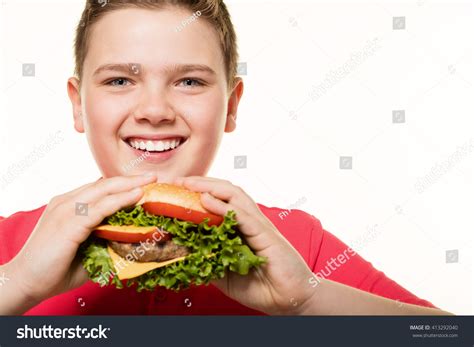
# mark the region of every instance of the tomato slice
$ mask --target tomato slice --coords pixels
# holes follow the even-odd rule
[[[139,227],[132,229],[128,231],[123,227],[116,228],[118,230],[113,230],[114,226],[101,226],[94,230],[94,235],[101,238],[109,240],[129,243],[133,243],[146,242],[147,240],[154,241],[158,243],[164,242],[170,240],[172,237],[170,233],[160,232],[158,228],[152,231],[144,233],[138,231]]]
[[[208,225],[212,225],[219,226],[223,221],[223,217],[211,213],[207,213],[189,209],[179,206],[171,204],[159,202],[147,202],[142,205],[144,210],[152,214],[157,215],[162,215],[168,217],[174,218],[199,224],[203,222],[205,218],[209,218]]]

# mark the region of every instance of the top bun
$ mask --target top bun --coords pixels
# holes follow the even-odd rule
[[[191,191],[183,187],[164,183],[152,183],[143,187],[144,195],[135,205],[141,205],[147,202],[161,202],[183,207],[187,209],[203,212],[208,212],[202,205],[200,199],[200,193]]]

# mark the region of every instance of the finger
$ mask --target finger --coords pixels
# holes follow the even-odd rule
[[[152,174],[150,175],[119,176],[118,176],[96,182],[88,189],[81,191],[83,192],[75,197],[78,202],[88,203],[92,203],[108,195],[129,191],[134,188],[155,182],[157,179],[156,175]]]
[[[143,195],[143,189],[138,187],[126,192],[122,192],[106,196],[98,201],[92,205],[92,209],[97,211],[97,213],[100,213],[101,220],[111,215],[117,211],[126,207],[134,205]]]
[[[223,182],[231,185],[233,184],[229,181],[221,179],[205,176],[187,176],[185,177],[179,177],[175,178],[175,182],[178,184],[182,185],[182,184],[186,179],[186,181],[199,180],[210,182]]]
[[[65,198],[68,198],[76,196],[82,192],[94,186],[98,181],[103,179],[102,176],[101,178],[97,180],[94,182],[90,182],[79,187],[63,194],[57,197],[63,196],[61,197]]]
[[[65,194],[73,195],[76,195],[81,192],[93,186],[96,182],[90,182],[75,189]]]
[[[83,265],[82,264],[82,260],[80,255],[76,255],[71,265],[70,274],[70,279],[67,290],[71,290],[74,289],[86,283],[88,279],[88,274]]]
[[[172,182],[172,184],[176,185],[181,186],[183,185],[184,177],[176,177]]]
[[[74,191],[70,191],[70,193],[76,193],[88,188],[91,186],[92,186],[98,182],[99,182],[105,179],[102,177],[100,177],[100,178],[93,182],[88,183],[78,188],[73,190]]]
[[[186,188],[194,191],[203,193],[206,192],[211,194],[215,197],[224,201],[229,202],[235,202],[237,192],[236,187],[229,182],[221,180],[201,177],[197,176],[192,176],[190,177],[178,178],[177,180],[180,184]]]
[[[209,177],[193,176],[187,177],[179,177],[174,181],[191,190],[203,193],[209,193],[213,196],[240,208],[242,210],[250,214],[257,214],[261,212],[257,205],[249,195],[244,190],[228,181],[218,179]]]
[[[225,215],[230,210],[235,212],[237,222],[240,231],[249,245],[254,251],[258,252],[263,250],[278,242],[278,234],[274,231],[276,230],[269,220],[259,211],[252,211],[248,212],[248,209],[244,209],[239,206],[229,203],[224,202],[207,193],[202,193],[201,198],[203,206],[211,212],[220,215]]]
[[[223,216],[227,213],[227,211],[231,209],[229,204],[221,200],[216,198],[210,194],[206,192],[201,194],[201,202],[204,208],[213,213],[218,215]]]
[[[216,279],[211,281],[211,284],[221,291],[225,294],[228,295],[230,294],[229,289],[229,282],[228,284],[230,274],[228,272],[223,279]]]
[[[84,215],[76,216],[77,219],[80,220],[84,228],[78,232],[74,230],[69,231],[72,233],[71,237],[75,242],[82,243],[88,238],[92,229],[98,225],[107,217],[113,214],[117,211],[126,207],[134,205],[142,197],[144,192],[139,186],[129,191],[108,195],[93,203],[87,205],[87,218],[84,219]]]
[[[224,216],[227,212],[231,210],[236,213],[236,219],[239,225],[239,228],[245,236],[251,237],[256,235],[261,232],[259,225],[261,224],[257,214],[250,213],[236,205],[229,203],[224,202],[221,200],[216,198],[208,193],[203,193],[201,200],[204,207],[211,212],[219,215]]]

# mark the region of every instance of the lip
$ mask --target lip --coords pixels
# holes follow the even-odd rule
[[[188,138],[180,135],[170,135],[144,135],[130,136],[123,140],[128,148],[129,148],[136,157],[142,157],[144,161],[153,164],[158,164],[163,162],[171,158],[178,153],[181,149],[181,147],[187,143]],[[154,140],[156,141],[161,140],[170,139],[173,138],[180,138],[181,140],[179,146],[171,150],[166,151],[162,152],[148,152],[144,150],[141,150],[134,148],[127,142],[133,139],[139,139]]]
[[[179,138],[182,140],[186,140],[187,138],[188,137],[182,135],[176,134],[152,134],[148,135],[142,134],[137,134],[135,135],[131,135],[123,138],[124,141],[127,142],[133,139],[137,140],[141,139],[155,141],[170,139]]]

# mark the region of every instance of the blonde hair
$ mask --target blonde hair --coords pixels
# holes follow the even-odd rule
[[[237,74],[238,49],[236,36],[229,12],[223,0],[129,0],[87,0],[78,25],[76,31],[74,46],[75,64],[75,75],[81,81],[83,70],[83,64],[87,53],[89,36],[91,31],[91,26],[107,13],[120,9],[133,7],[137,8],[158,9],[171,5],[187,9],[194,13],[200,13],[199,17],[205,19],[211,24],[218,34],[220,40],[220,44],[223,54],[226,71],[226,77],[229,90],[233,87],[234,81]]]

